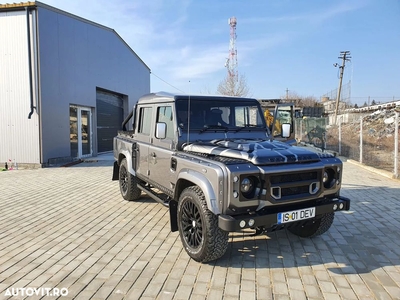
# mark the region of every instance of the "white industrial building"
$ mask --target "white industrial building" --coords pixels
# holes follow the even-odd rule
[[[39,2],[28,2],[15,4],[0,4],[0,164],[11,160],[11,164],[27,164],[37,166],[45,166],[50,164],[71,161],[78,158],[95,156],[99,153],[112,151],[112,139],[120,128],[122,122],[140,96],[150,92],[150,69],[114,30]]]

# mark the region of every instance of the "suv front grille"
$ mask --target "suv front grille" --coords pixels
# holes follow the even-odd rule
[[[270,176],[270,183],[273,184],[287,183],[303,181],[312,180],[317,180],[318,178],[318,173],[317,171],[313,171],[311,172],[301,173],[283,174]]]
[[[317,170],[316,171],[312,171],[292,173],[275,174],[270,176],[266,175],[265,180],[268,187],[269,195],[273,200],[278,201],[284,201],[294,199],[299,199],[314,196],[319,193],[321,188],[320,181],[321,175],[321,171]]]

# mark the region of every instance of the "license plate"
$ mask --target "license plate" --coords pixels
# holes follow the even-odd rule
[[[315,207],[310,207],[312,208],[307,208],[298,210],[285,212],[281,213],[278,213],[277,218],[278,216],[278,224],[280,224],[292,222],[311,218],[315,217]]]

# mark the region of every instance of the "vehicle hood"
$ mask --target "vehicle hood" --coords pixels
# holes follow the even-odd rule
[[[208,143],[200,142],[186,145],[183,150],[185,151],[208,155],[212,155],[249,161],[255,165],[268,165],[289,163],[302,162],[311,162],[320,161],[320,156],[315,152],[310,151],[303,147],[291,146],[282,142],[274,140],[273,141],[265,140],[256,141],[252,140],[220,140]]]

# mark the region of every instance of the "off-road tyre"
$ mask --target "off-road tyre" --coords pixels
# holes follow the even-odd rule
[[[198,186],[190,186],[181,193],[178,204],[178,225],[180,237],[183,245],[188,255],[197,262],[206,262],[218,259],[223,256],[227,249],[228,245],[228,232],[221,230],[218,226],[218,217],[208,210],[204,194]]]
[[[322,234],[329,230],[329,229],[333,223],[334,219],[334,212],[330,213],[326,213],[320,218],[313,220],[303,221],[296,224],[288,228],[288,231],[298,236],[308,238],[314,237]]]
[[[128,161],[124,158],[121,162],[119,168],[119,183],[120,191],[122,196],[125,200],[132,201],[136,200],[140,197],[141,193],[141,191],[137,186],[138,182],[139,184],[139,179],[135,176],[130,173],[128,169],[127,162]]]

